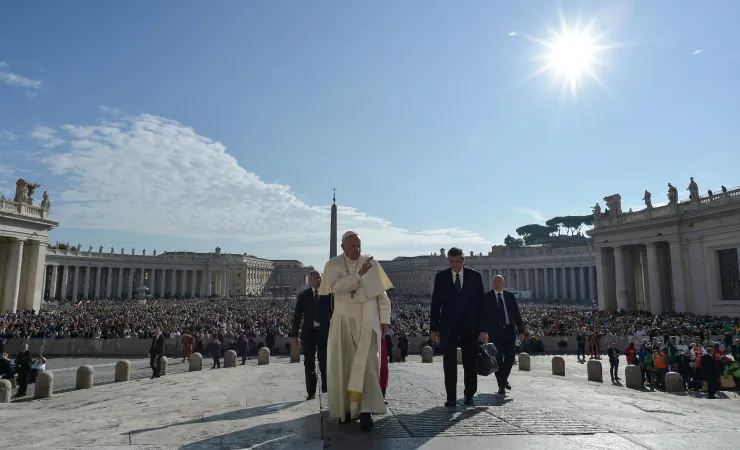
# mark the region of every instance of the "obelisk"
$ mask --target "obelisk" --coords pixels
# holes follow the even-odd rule
[[[337,256],[337,217],[336,194],[336,189],[333,189],[334,193],[333,198],[333,204],[331,207],[331,219],[330,242],[330,258]]]

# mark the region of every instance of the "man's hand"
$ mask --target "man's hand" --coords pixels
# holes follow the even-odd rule
[[[296,337],[293,337],[291,341],[291,347],[298,347],[299,345],[299,339],[296,335]]]
[[[440,332],[434,331],[432,332],[431,333],[431,338],[434,343],[439,344],[440,336],[439,337],[439,333]]]
[[[488,339],[489,339],[488,333],[484,332],[481,332],[479,335],[479,340],[483,342],[484,343],[488,343]]]
[[[364,276],[372,267],[373,256],[369,256],[364,264],[363,264],[358,272],[359,276]]]
[[[389,328],[390,328],[388,324],[381,324],[381,333],[383,337],[384,337],[389,334]]]
[[[520,343],[523,343],[525,341],[526,337],[524,333],[520,333],[519,336]]]

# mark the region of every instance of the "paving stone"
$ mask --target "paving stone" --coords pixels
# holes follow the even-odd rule
[[[487,412],[497,418],[505,422],[524,430],[529,433],[534,434],[584,434],[607,433],[608,430],[601,428],[594,424],[568,417],[552,410],[510,406],[502,408],[489,408]]]

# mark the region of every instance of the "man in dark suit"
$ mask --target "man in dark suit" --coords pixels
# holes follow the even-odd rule
[[[447,254],[450,268],[437,273],[433,290],[430,323],[431,336],[434,342],[439,343],[443,353],[443,365],[447,398],[445,406],[452,407],[456,405],[457,367],[457,347],[461,348],[464,373],[464,405],[473,405],[473,397],[477,390],[477,340],[488,342],[485,319],[485,293],[481,275],[478,271],[463,266],[464,258],[462,249],[452,247]]]
[[[159,327],[157,327],[151,344],[149,353],[150,355],[150,366],[153,372],[151,379],[158,378],[160,377],[161,365],[161,359],[164,355],[164,338]]]
[[[515,356],[515,326],[519,333],[520,342],[525,342],[524,327],[515,296],[512,292],[505,290],[505,279],[497,274],[493,279],[493,289],[485,294],[487,309],[487,332],[497,351],[498,370],[495,374],[499,387],[498,394],[504,395],[506,389],[511,389],[508,379],[512,368]]]
[[[326,308],[330,301],[329,296],[319,296],[318,290],[321,284],[321,272],[313,271],[310,275],[310,287],[299,294],[294,315],[291,333],[292,341],[291,345],[300,346],[299,336],[303,344],[304,365],[307,393],[307,401],[315,398],[317,379],[315,359],[318,353],[322,392],[327,392],[326,360],[327,354],[327,343],[330,308]]]

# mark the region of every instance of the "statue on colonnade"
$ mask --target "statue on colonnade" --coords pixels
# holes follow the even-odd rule
[[[687,189],[689,192],[689,199],[693,201],[695,200],[699,200],[699,191],[698,184],[694,181],[694,177],[690,177],[690,183]]]
[[[667,193],[669,204],[673,205],[678,203],[678,195],[677,188],[670,183],[668,183],[668,195]]]
[[[647,190],[645,190],[643,199],[648,210],[649,209],[653,209],[653,206],[651,200],[651,193]]]

